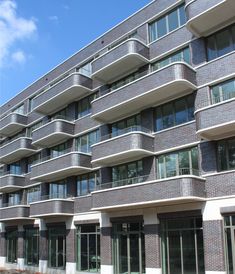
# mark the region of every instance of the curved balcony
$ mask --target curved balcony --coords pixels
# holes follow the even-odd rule
[[[29,205],[22,204],[12,205],[8,204],[4,204],[3,207],[0,208],[0,222],[16,220],[20,220],[29,219]]]
[[[136,128],[130,128],[125,130],[122,135],[117,136],[113,137],[111,136],[106,136],[107,138],[110,137],[110,139],[105,140],[98,143],[92,146],[92,162],[91,162],[93,166],[110,166],[118,164],[124,161],[134,161],[153,154],[154,146],[154,137],[147,133],[141,132],[141,127],[139,130]]]
[[[41,147],[50,147],[59,143],[60,143],[64,142],[73,136],[74,130],[74,123],[63,119],[56,119],[34,130],[32,134],[32,144]]]
[[[60,180],[70,176],[88,172],[91,171],[91,163],[90,165],[91,156],[76,151],[67,153],[55,158],[46,158],[41,160],[42,162],[37,163],[32,166],[31,176],[31,180],[41,181],[44,182],[48,182],[56,180]]]
[[[155,104],[159,104],[167,100],[171,100],[174,98],[188,94],[197,89],[196,84],[196,74],[193,68],[182,62],[178,62],[169,65],[161,69],[146,75],[120,88],[106,94],[92,101],[92,118],[105,123],[111,122],[122,118],[152,106]]]
[[[30,217],[35,218],[45,218],[63,216],[72,216],[74,213],[74,200],[73,200],[69,197],[58,195],[58,197],[52,197],[48,196],[44,196],[40,197],[40,200],[35,202],[30,203]]]
[[[31,145],[32,141],[30,138],[26,137],[21,137],[17,139],[0,147],[0,162],[6,164],[17,161],[18,160],[22,158],[27,157],[31,155],[36,152],[36,150],[34,146]]]
[[[134,38],[131,38],[116,46],[97,58],[92,62],[92,73],[93,71],[92,77],[107,83],[110,82],[126,73],[138,68],[149,62],[149,51],[148,47],[138,40]]]
[[[230,99],[232,100],[223,101],[219,103],[213,105],[209,105],[203,108],[197,110],[195,113],[197,124],[197,134],[202,138],[210,140],[217,140],[227,138],[235,135],[235,99]]]
[[[159,206],[198,201],[204,201],[206,196],[205,187],[205,179],[200,177],[188,174],[189,175],[181,175],[176,177],[172,177],[159,180],[149,180],[148,176],[144,176],[140,177],[127,179],[122,181],[105,184],[99,186],[102,190],[92,192],[92,210],[118,210],[121,208],[128,208],[135,207],[142,208],[151,205],[155,206],[159,205]]]
[[[91,92],[92,84],[92,80],[84,75],[78,73],[74,73],[62,79],[58,82],[44,91],[36,97],[33,102],[34,110],[43,114],[48,114],[53,113],[57,110],[78,99],[84,96],[89,94]]]
[[[21,114],[15,113],[11,113],[9,114],[0,120],[0,135],[7,136],[11,136],[19,132],[24,128],[26,127],[27,123],[27,116]]]
[[[187,0],[185,8],[186,12],[188,18],[187,27],[191,32],[197,36],[206,36],[234,22],[235,20],[234,16],[235,12],[235,0],[212,0],[208,1],[202,0]]]
[[[9,172],[7,172],[7,173],[1,176],[0,179],[0,192],[7,192],[16,191],[26,186],[26,182],[25,177],[24,175],[12,174]]]

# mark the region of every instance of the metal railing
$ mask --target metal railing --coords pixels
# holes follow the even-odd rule
[[[191,168],[186,167],[188,168],[181,168],[169,170],[165,170],[163,175],[160,171],[157,175],[157,179],[163,179],[171,177],[181,176],[186,175],[192,175],[199,176],[200,174],[199,175],[199,170]]]
[[[65,193],[57,192],[59,193],[53,193],[46,195],[42,195],[42,196],[40,195],[33,197],[27,202],[30,203],[31,203],[39,201],[45,201],[55,199],[72,199],[73,197],[72,195]]]
[[[0,172],[0,177],[7,176],[7,175],[18,176],[24,176],[24,173],[23,172],[19,172],[7,171],[3,171],[5,172]]]
[[[27,205],[26,201],[22,200],[21,201],[17,201],[5,203],[2,203],[0,206],[0,208],[4,208],[14,206]]]

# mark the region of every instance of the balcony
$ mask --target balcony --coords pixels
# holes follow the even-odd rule
[[[67,177],[84,173],[91,171],[91,163],[90,165],[91,156],[89,155],[74,151],[67,153],[55,158],[44,158],[38,163],[32,166],[31,176],[31,180],[41,181],[44,182],[48,182],[56,180],[61,180]]]
[[[154,137],[149,134],[143,131],[148,131],[139,127],[132,127],[122,131],[122,135],[117,136],[113,137],[109,135],[102,138],[104,139],[108,138],[92,146],[92,166],[110,166],[118,164],[124,161],[134,161],[139,159],[153,154],[154,146]]]
[[[3,207],[0,208],[0,222],[7,221],[20,220],[29,219],[29,205],[23,204],[12,205],[10,204],[4,204]]]
[[[196,75],[194,70],[184,62],[169,64],[168,66],[144,76],[120,88],[110,92],[96,99],[92,103],[92,115],[91,117],[101,122],[108,123],[122,118],[152,106],[174,98],[188,94],[197,89],[196,84]]]
[[[24,175],[14,174],[10,174],[12,173],[8,172],[4,174],[0,177],[0,192],[9,192],[16,191],[26,186],[26,182],[25,177]]]
[[[39,201],[34,202],[30,203],[30,217],[35,218],[45,218],[63,216],[73,216],[74,212],[74,200],[70,197],[63,195],[54,195],[52,198],[49,194],[48,196],[43,196],[39,198]]]
[[[193,1],[187,0],[185,8],[188,18],[187,27],[191,32],[197,36],[206,36],[218,30],[225,26],[230,24],[235,21],[234,15],[235,13],[235,0],[212,0],[208,1],[202,0],[195,0]]]
[[[32,141],[30,138],[26,137],[21,137],[17,139],[0,147],[0,162],[4,164],[8,164],[9,163],[14,162],[22,158],[27,157],[31,155],[36,152],[36,150],[34,146],[31,145]]]
[[[92,210],[118,210],[121,208],[132,208],[130,207],[141,208],[148,207],[149,205],[154,206],[159,206],[192,202],[205,200],[205,179],[197,176],[188,174],[186,171],[185,175],[155,180],[157,179],[152,180],[147,176],[132,178],[117,182],[114,182],[98,186],[103,190],[92,192]]]
[[[227,100],[209,106],[209,102],[203,102],[208,105],[203,108],[197,110],[195,113],[197,124],[197,133],[201,138],[209,140],[217,140],[227,138],[235,135],[235,98]]]
[[[76,100],[87,95],[91,92],[92,84],[92,80],[84,75],[77,73],[73,73],[51,86],[43,92],[37,96],[34,100],[34,110],[40,113],[47,115],[55,112],[59,109]]]
[[[127,40],[106,52],[102,55],[95,59],[92,63],[92,73],[93,71],[92,77],[97,79],[106,83],[111,82],[115,79],[140,67],[149,62],[149,48],[140,41],[136,39],[132,38]]]
[[[0,135],[7,136],[11,136],[19,132],[24,128],[26,127],[27,123],[27,117],[24,115],[16,113],[11,113],[9,114],[0,120]]]
[[[74,123],[69,121],[65,119],[60,119],[56,118],[58,119],[53,120],[42,126],[41,127],[34,130],[32,136],[32,144],[41,147],[50,147],[59,143],[65,142],[67,140],[73,136],[74,130]]]

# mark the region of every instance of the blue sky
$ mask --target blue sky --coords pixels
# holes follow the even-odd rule
[[[0,106],[51,69],[108,30],[145,5],[151,2],[151,0],[0,0]]]

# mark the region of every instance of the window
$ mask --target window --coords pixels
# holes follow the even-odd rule
[[[196,95],[192,94],[191,95],[183,97],[165,104],[157,107],[155,111],[155,130],[158,131],[175,126],[194,120],[194,104],[195,96]]]
[[[6,244],[7,262],[10,263],[17,263],[17,249],[18,231],[16,230],[12,231],[7,231],[6,234]]]
[[[67,198],[67,185],[65,181],[60,181],[62,182],[50,183],[49,192],[49,197],[50,199],[61,198],[59,199]]]
[[[190,64],[191,64],[191,60],[189,47],[188,47],[181,50],[176,52],[177,53],[171,54],[171,55],[156,62],[151,65],[152,71],[155,71],[164,67],[174,62],[178,62],[182,61],[187,63]]]
[[[4,176],[4,167],[2,166],[0,166],[0,176]]]
[[[112,124],[111,125],[111,129],[112,137],[113,137],[124,134],[128,132],[134,131],[141,130],[141,119],[140,114],[133,116],[120,121],[116,122]]]
[[[208,61],[209,61],[224,55],[234,50],[235,48],[235,27],[234,25],[226,28],[215,33],[207,38],[207,57]]]
[[[80,152],[87,153],[91,153],[91,146],[96,143],[97,143],[100,138],[99,130],[96,130],[81,136],[77,138],[77,150]]]
[[[64,154],[68,151],[68,143],[66,142],[59,145],[55,146],[51,148],[50,149],[50,157],[53,158],[60,156]]]
[[[83,100],[78,101],[78,113],[77,118],[80,118],[85,116],[91,113],[91,102],[95,99],[97,98],[97,93],[95,93],[91,95],[82,99]]]
[[[22,174],[22,170],[21,167],[20,162],[16,162],[11,164],[10,163],[7,167],[7,171],[8,169],[9,174],[20,175]]]
[[[24,104],[23,104],[19,106],[13,110],[13,114],[14,113],[22,114],[23,116],[24,112]]]
[[[10,206],[19,205],[21,201],[21,196],[20,192],[15,192],[11,193],[8,193],[8,206]]]
[[[40,186],[36,186],[32,187],[28,189],[27,190],[27,204],[37,201],[40,199],[41,191],[41,190]]]
[[[39,229],[37,228],[28,228],[26,229],[25,230],[25,255],[26,265],[32,265],[37,266],[39,262]]]
[[[226,140],[220,141],[218,143],[217,149],[218,161],[218,167],[219,171],[231,170],[235,169],[235,139],[228,139],[230,140]]]
[[[36,123],[30,127],[29,126],[26,130],[26,136],[30,138],[32,138],[32,132],[36,129],[42,126],[43,124],[41,120],[40,122]]]
[[[234,248],[235,242],[235,216],[233,215],[227,215],[229,216],[224,216],[224,224],[225,246],[225,250],[226,260],[227,272],[225,273],[232,274],[235,272],[235,252]]]
[[[49,117],[49,121],[50,119],[51,121],[56,119],[71,120],[72,120],[69,116],[68,118],[67,112],[68,114],[68,109],[66,108],[63,109],[55,113]]]
[[[143,176],[143,164],[141,160],[139,161],[133,162],[122,165],[116,166],[112,168],[112,175],[113,187],[130,184],[133,184],[142,182],[144,180],[142,176]]]
[[[114,274],[125,273],[145,273],[145,250],[144,231],[143,222],[137,222],[133,223],[132,222],[128,223],[113,223],[113,240],[114,262]]]
[[[197,147],[192,147],[194,148],[191,148],[175,152],[157,157],[157,178],[160,179],[182,175],[188,175],[190,174],[195,175],[199,175],[198,170],[198,151]]]
[[[36,153],[38,154],[35,154],[29,157],[27,161],[27,171],[28,173],[31,172],[32,166],[33,165],[37,163],[41,160],[41,153]]]
[[[56,268],[65,269],[66,261],[66,228],[64,227],[49,227],[48,230],[48,243],[49,251],[48,249],[49,261],[49,267]]]
[[[213,104],[228,100],[235,97],[235,79],[230,79],[232,80],[229,80],[219,84],[212,87],[211,88],[212,104]]]
[[[184,9],[184,5],[181,5],[167,14],[153,22],[154,23],[149,24],[149,32],[150,42],[152,42],[158,39],[172,31],[178,28],[186,23],[186,17]]]
[[[77,248],[78,252],[77,261],[77,270],[79,271],[94,272],[99,272],[100,270],[100,229],[98,225],[92,224],[90,225],[81,225],[77,227]]]
[[[78,72],[88,77],[90,77],[92,73],[92,69],[91,62],[89,62],[85,64],[76,70],[78,71]]]
[[[77,195],[79,196],[86,195],[95,190],[96,189],[96,185],[99,185],[100,183],[99,175],[98,172],[94,172],[90,173],[78,176],[77,183]]]
[[[33,110],[34,106],[33,103],[34,105],[34,96],[33,98],[29,98],[28,103],[28,113],[29,113]]]
[[[202,224],[202,220],[199,216],[198,218],[187,218],[169,219],[161,221],[161,227],[162,235],[161,239],[162,259],[162,266],[163,274],[179,274],[184,273],[201,274],[205,274],[204,261],[203,238]]]

